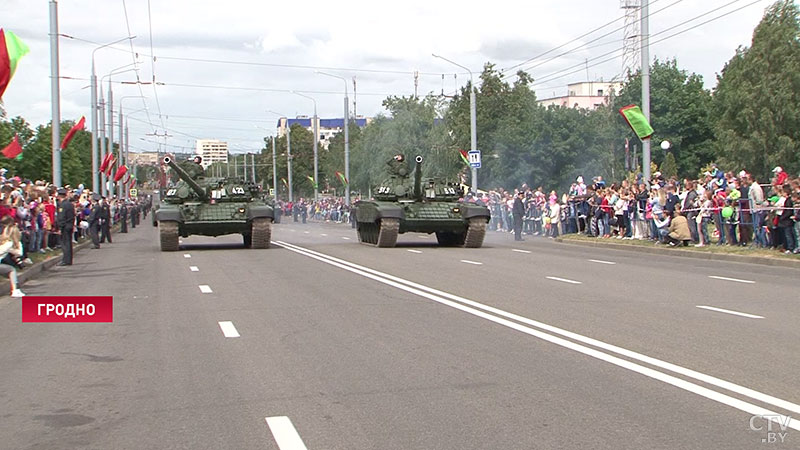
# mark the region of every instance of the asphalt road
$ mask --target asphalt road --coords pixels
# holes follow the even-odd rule
[[[113,324],[22,324],[19,299],[0,298],[0,448],[19,449],[295,449],[715,449],[800,448],[800,422],[785,417],[800,417],[798,270],[564,245],[540,238],[517,243],[506,233],[490,233],[482,249],[438,248],[432,235],[401,235],[397,249],[379,249],[358,244],[354,230],[344,225],[283,223],[274,226],[271,250],[242,250],[240,237],[184,239],[179,253],[159,253],[156,229],[145,224],[100,249],[77,253],[74,266],[55,270],[23,287],[28,295],[114,295]],[[779,414],[768,435],[768,422],[753,415]]]

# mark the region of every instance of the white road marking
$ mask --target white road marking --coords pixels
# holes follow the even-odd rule
[[[745,280],[732,278],[717,276],[709,276],[709,278],[721,280],[730,281],[749,284],[754,284],[755,282],[756,281]]]
[[[265,418],[266,422],[269,427],[280,450],[306,450],[307,448],[289,418],[285,416],[278,416],[274,417],[269,417]]]
[[[196,266],[190,266],[190,271],[194,272],[198,272],[199,270],[200,269]]]
[[[231,321],[220,321],[218,323],[220,328],[223,333],[224,337],[229,338],[236,338],[240,337],[240,335],[235,327]]]
[[[590,259],[588,261],[596,263],[611,265],[616,265],[616,262],[606,261],[602,260]]]
[[[326,237],[329,235],[324,233],[323,233],[319,234],[324,237]]]
[[[199,290],[200,288],[201,293],[212,293],[212,292],[211,288],[207,285],[199,285]]]
[[[352,238],[348,237],[342,237],[342,239],[346,240],[350,240]]]
[[[582,284],[582,282],[578,281],[571,280],[563,278],[555,277],[551,276],[547,276],[546,278],[552,280],[559,281],[572,284]]]
[[[407,251],[412,253],[421,254],[422,252],[422,251],[411,249],[407,249]]]
[[[310,234],[310,231],[304,231],[304,234]]]
[[[484,263],[474,261],[466,260],[461,259],[460,262],[475,265],[481,265]]]
[[[191,258],[191,255],[189,254],[184,254],[184,256],[183,254],[184,258]]]
[[[753,404],[656,370],[532,328],[521,325],[522,323],[635,360],[698,380],[698,381],[740,394],[773,406],[800,414],[800,405],[718,378],[601,341],[461,297],[327,255],[280,241],[276,241],[276,245],[317,260],[419,296],[541,339],[669,384],[747,413],[764,415],[777,424],[783,422],[790,428],[800,431],[800,421]]]
[[[724,309],[709,306],[699,305],[698,304],[697,308],[720,312],[749,318],[758,319],[762,319],[765,317],[756,315],[745,313]]]
[[[531,251],[518,249],[512,249],[513,252],[515,252],[529,254],[531,253]]]

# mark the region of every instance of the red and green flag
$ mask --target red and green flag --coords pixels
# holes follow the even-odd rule
[[[60,147],[62,151],[65,150],[73,138],[77,131],[83,130],[85,127],[85,117],[82,116],[80,120],[71,128],[65,136],[61,143]]]
[[[18,157],[21,159],[22,151],[23,151],[20,145],[19,140],[18,134],[15,135],[11,143],[4,148],[1,152],[6,158],[11,159]]]
[[[349,183],[349,182],[346,177],[342,173],[337,171],[336,173],[335,171],[336,176],[339,178],[343,185],[347,186]]]
[[[619,110],[620,113],[625,119],[628,124],[641,140],[644,140],[650,138],[654,132],[654,129],[652,128],[640,107],[636,105],[628,105]]]
[[[281,178],[281,180],[286,187],[288,188],[288,183],[286,179],[285,178]]]
[[[121,165],[115,173],[113,181],[118,182],[128,171],[127,167],[125,165]]]
[[[5,31],[0,27],[0,100],[16,70],[19,60],[29,52],[28,46],[23,42],[13,33],[9,31]]]
[[[459,150],[459,154],[463,162],[468,166],[469,166],[468,153],[466,150]]]
[[[313,177],[309,176],[307,176],[307,177],[314,187],[316,189],[318,188],[318,184],[315,181]]]

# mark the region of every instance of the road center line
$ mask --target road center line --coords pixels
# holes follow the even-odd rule
[[[611,265],[616,265],[616,262],[607,261],[601,260],[592,259],[588,259],[588,261],[596,263]]]
[[[342,237],[342,239],[346,240],[350,240],[352,238],[348,237]]]
[[[481,265],[484,263],[468,260],[463,260],[463,259],[459,261],[467,264],[477,265]]]
[[[207,285],[199,285],[199,290],[200,288],[201,293],[212,293],[212,292],[211,288]]]
[[[274,417],[269,417],[265,418],[266,422],[269,427],[280,450],[306,450],[307,448],[289,418],[285,416],[278,416]]]
[[[198,272],[199,270],[200,269],[196,266],[190,266],[190,271],[194,272]]]
[[[218,323],[221,330],[225,338],[236,338],[240,337],[240,335],[235,327],[231,321],[220,321]]]
[[[184,258],[191,258],[191,255],[189,254],[184,254],[184,256],[183,254]]]
[[[324,237],[326,237],[329,235],[325,233],[321,233],[320,235]]]
[[[641,365],[625,360],[519,324],[523,323],[540,329],[657,367],[692,378],[699,381],[752,398],[752,399],[800,414],[800,405],[715,377],[576,333],[521,316],[462,297],[442,291],[321,253],[281,241],[275,241],[276,245],[336,267],[397,288],[522,332],[664,382],[751,414],[776,414],[775,418],[769,417],[776,423],[785,420],[789,421],[788,426],[793,429],[800,430],[800,423],[786,416],[772,412],[766,409]]]
[[[407,251],[413,253],[417,254],[421,254],[422,252],[422,251],[411,249],[407,249]]]
[[[745,313],[724,309],[709,306],[699,305],[698,304],[697,308],[725,313],[739,316],[756,319],[762,319],[765,317],[756,315]]]
[[[531,253],[531,251],[518,249],[512,249],[513,252],[515,252],[529,254]]]
[[[717,276],[709,276],[709,278],[727,281],[740,282],[738,283],[754,284],[755,282],[756,281],[745,280],[733,278]]]
[[[310,231],[304,231],[304,234],[310,234]]]
[[[556,277],[551,276],[547,276],[546,278],[552,280],[568,283],[573,284],[582,284],[582,282]]]

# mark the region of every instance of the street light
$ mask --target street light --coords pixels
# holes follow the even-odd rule
[[[287,162],[288,182],[288,186],[289,202],[293,202],[292,177],[292,166],[291,143],[291,129],[288,121],[288,117],[277,112],[270,110],[266,111],[277,115],[281,118],[286,118],[287,150]],[[275,155],[273,145],[273,162],[275,161],[274,157]]]
[[[441,59],[465,70],[470,73],[470,119],[471,141],[471,151],[477,151],[477,146],[476,114],[476,105],[475,90],[472,71],[468,68],[444,57],[432,53],[433,57]],[[477,195],[477,168],[471,168],[472,176],[472,191],[474,195]]]
[[[105,139],[106,131],[106,127],[104,114],[105,106],[102,92],[102,88],[100,92],[100,104],[101,109],[100,118],[102,131],[101,134],[101,158],[104,159],[106,155],[106,147],[109,146],[108,152],[113,153],[113,101],[110,77],[115,74],[123,73],[136,70],[136,68],[121,70],[131,66],[135,66],[138,63],[132,63],[121,66],[112,70],[101,78],[100,83],[101,89],[104,78],[109,78],[109,89],[108,94],[109,98],[108,117],[108,125],[109,123],[108,133],[110,142],[107,144]],[[108,188],[105,173],[101,174],[102,185],[101,187],[102,195],[108,195]]]
[[[348,95],[347,80],[343,77],[320,71],[314,71],[318,74],[340,79],[344,82],[345,91],[344,92],[344,125],[343,123],[344,131],[344,151],[345,179],[347,183],[345,187],[345,204],[350,206],[350,189],[349,182],[350,178],[349,169],[349,102]]]
[[[126,40],[132,40],[137,36],[129,36],[113,42],[97,47],[92,51],[91,79],[90,110],[91,112],[90,121],[92,137],[92,189],[93,192],[98,192],[99,177],[98,168],[98,157],[97,136],[98,132],[97,125],[97,80],[95,66],[95,53],[101,49]]]
[[[124,139],[123,129],[123,102],[125,99],[136,98],[146,98],[140,94],[137,96],[124,96],[119,99],[119,121],[120,157],[117,163],[117,169],[122,165],[128,165],[128,154],[127,147],[122,144],[128,139]],[[120,181],[117,188],[118,193],[117,195],[119,199],[127,198],[127,191],[123,189],[123,183]]]
[[[312,128],[314,136],[313,141],[314,169],[314,181],[313,185],[314,189],[314,201],[317,202],[318,198],[318,128],[317,105],[316,100],[309,96],[295,91],[291,92],[295,94],[308,99],[312,100],[314,107],[313,125]]]
[[[273,178],[272,182],[273,194],[273,200],[277,202],[277,195],[278,191],[277,182],[277,176],[276,153],[276,136],[270,136],[271,143],[272,149],[272,170]],[[255,127],[260,129],[262,127],[256,126]],[[266,131],[270,131],[267,128]]]

